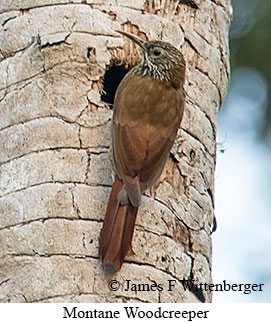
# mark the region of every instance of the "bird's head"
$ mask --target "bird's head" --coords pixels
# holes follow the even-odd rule
[[[160,41],[147,41],[140,38],[130,33],[122,31],[117,31],[128,38],[138,45],[141,49],[142,55],[142,61],[138,68],[140,68],[142,73],[158,79],[168,81],[175,80],[175,78],[177,82],[184,80],[185,66],[185,62],[184,58],[182,54],[177,48],[170,44],[166,42]]]

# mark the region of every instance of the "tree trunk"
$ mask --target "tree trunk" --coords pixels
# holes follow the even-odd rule
[[[211,283],[211,239],[210,234],[214,216],[214,175],[216,152],[216,120],[218,110],[227,92],[229,77],[228,31],[231,13],[230,0],[159,1],[129,0],[96,1],[34,0],[19,1],[3,0],[0,5],[0,164],[0,301],[5,302],[183,302],[211,302],[211,292],[192,292],[184,290],[182,279],[203,283]],[[119,29],[132,32],[145,39],[168,41],[182,50],[187,62],[187,74],[185,86],[186,104],[182,125],[163,174],[155,187],[144,195],[138,216],[133,241],[134,257],[127,258],[120,272],[112,276],[105,275],[98,260],[98,239],[112,182],[110,156],[110,125],[112,113],[109,104],[104,104],[108,93],[102,95],[102,81],[107,68],[111,67],[114,80],[117,76],[117,65],[126,70],[138,60],[138,51],[129,40],[125,40],[113,30]],[[107,283],[113,279],[119,280],[119,290],[111,291]],[[145,284],[125,290],[127,280],[134,284]],[[114,93],[109,84],[105,91]],[[175,286],[169,291],[170,279]]]

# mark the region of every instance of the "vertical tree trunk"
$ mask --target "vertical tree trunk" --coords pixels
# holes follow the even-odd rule
[[[228,31],[231,13],[230,0],[152,1],[93,1],[38,0],[15,1],[3,0],[0,5],[0,196],[0,302],[94,302],[115,301],[180,302],[211,301],[211,292],[194,293],[184,290],[181,279],[205,283],[211,283],[211,241],[210,234],[214,216],[214,175],[216,151],[216,119],[218,110],[227,92],[229,77]],[[102,81],[107,67],[119,64],[126,67],[135,63],[138,53],[131,44],[113,31],[122,28],[149,40],[160,39],[180,47],[187,61],[186,96],[185,116],[176,142],[161,178],[155,187],[143,197],[133,241],[134,256],[127,259],[119,273],[106,277],[101,268],[97,256],[99,234],[112,182],[110,158],[110,124],[112,113],[108,105],[101,101]],[[151,291],[125,291],[126,279],[136,284],[160,284],[164,289],[154,287]],[[120,281],[120,289],[111,292],[107,283],[113,279]],[[172,291],[168,290],[169,280],[175,280]]]

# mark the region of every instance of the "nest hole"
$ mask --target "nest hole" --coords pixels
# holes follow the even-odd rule
[[[111,65],[106,71],[104,75],[103,84],[103,92],[104,92],[101,97],[102,101],[110,105],[113,105],[116,91],[121,81],[128,72],[130,70],[125,67],[126,66],[120,65]]]

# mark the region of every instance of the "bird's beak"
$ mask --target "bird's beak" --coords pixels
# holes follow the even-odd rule
[[[116,32],[117,32],[128,38],[138,45],[145,51],[147,51],[146,45],[146,41],[133,34],[120,30],[116,30]]]

